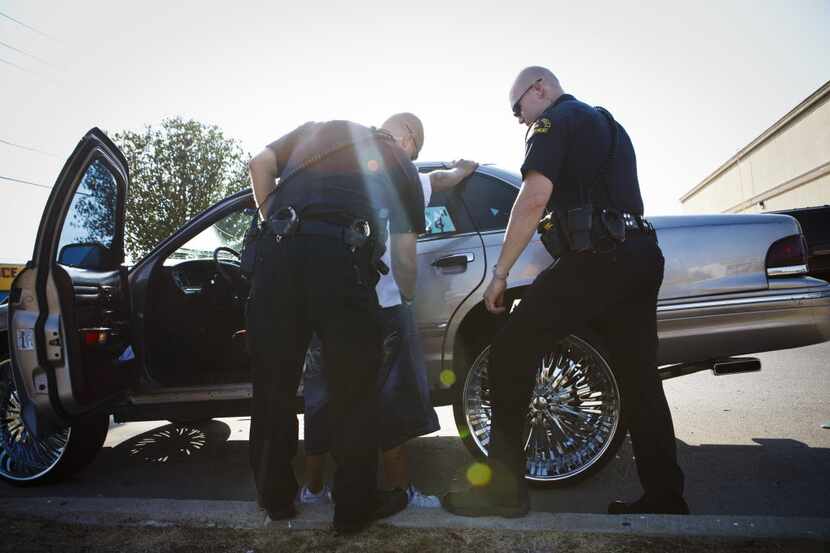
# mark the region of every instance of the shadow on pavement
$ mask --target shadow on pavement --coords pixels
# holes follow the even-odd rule
[[[178,499],[253,500],[255,492],[248,461],[248,440],[231,439],[231,429],[226,423],[214,420],[198,424],[167,424],[137,435],[113,447],[104,448],[90,466],[72,479],[55,485],[21,489],[0,484],[0,495],[13,496],[123,497],[145,497]],[[708,445],[690,446],[678,440],[678,456],[686,475],[687,499],[694,513],[702,514],[830,517],[830,501],[827,497],[826,476],[830,471],[830,449],[809,447],[795,439],[757,438],[754,445]],[[618,452],[616,458],[598,473],[581,482],[562,487],[542,489],[537,486],[531,490],[532,508],[537,511],[604,513],[609,500],[620,497],[633,499],[639,496],[640,490],[630,444],[626,442]],[[458,438],[441,436],[416,439],[407,446],[413,482],[426,493],[441,494],[452,488],[465,487],[465,469],[474,461]],[[303,448],[301,441],[294,467],[301,480]],[[327,462],[329,477],[333,464]]]

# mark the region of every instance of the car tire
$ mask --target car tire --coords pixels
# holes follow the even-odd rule
[[[103,413],[89,415],[79,418],[75,424],[43,438],[36,438],[24,427],[20,413],[20,402],[11,373],[11,365],[8,359],[0,362],[0,479],[16,486],[28,486],[56,482],[77,472],[92,462],[103,445],[109,426],[109,416]]]
[[[583,480],[599,470],[612,459],[622,443],[626,433],[618,384],[604,348],[597,337],[572,336],[562,340],[544,356],[537,371],[537,381],[528,408],[525,440],[528,459],[526,478],[531,484],[542,487],[561,487]],[[468,450],[477,458],[485,458],[490,433],[490,395],[487,374],[490,346],[486,344],[480,351],[458,386],[453,405],[454,418],[461,438]],[[569,386],[579,382],[580,386]]]

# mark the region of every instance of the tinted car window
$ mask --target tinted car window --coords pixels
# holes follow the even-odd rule
[[[476,173],[466,180],[462,187],[461,194],[478,231],[501,230],[506,228],[512,207],[518,193],[518,189],[498,179]]]
[[[118,195],[118,188],[115,177],[101,160],[96,160],[88,166],[75,192],[69,209],[65,217],[59,241],[58,252],[69,251],[68,247],[74,247],[78,251],[80,246],[87,246],[90,251],[106,251],[112,246],[116,231],[116,215]],[[83,267],[83,263],[73,265]]]

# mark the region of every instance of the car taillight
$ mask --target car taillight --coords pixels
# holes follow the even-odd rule
[[[805,241],[801,234],[796,234],[784,238],[774,242],[767,252],[766,263],[766,267],[767,275],[771,277],[778,276],[789,276],[793,275],[806,274],[808,270],[807,249]]]

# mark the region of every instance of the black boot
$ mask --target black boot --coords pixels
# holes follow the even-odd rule
[[[450,492],[441,498],[442,507],[453,514],[472,517],[491,516],[499,516],[507,518],[517,518],[527,515],[530,509],[530,505],[527,485],[522,478],[520,482],[513,482],[508,491],[488,485],[470,488],[462,491]]]
[[[632,502],[615,501],[609,504],[608,509],[608,514],[677,514],[684,515],[689,514],[689,508],[683,497],[675,494],[660,495],[660,496],[646,494],[636,501]]]

